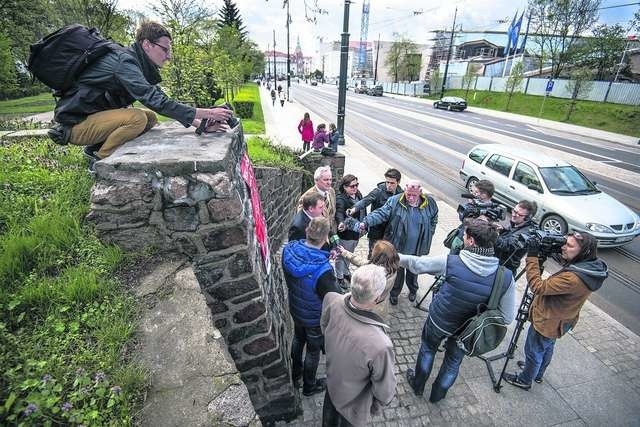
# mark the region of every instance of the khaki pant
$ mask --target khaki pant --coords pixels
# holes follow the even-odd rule
[[[72,129],[69,143],[76,145],[85,146],[103,143],[97,154],[100,158],[105,158],[112,154],[115,149],[138,136],[147,131],[157,124],[157,118],[154,112],[137,108],[122,108],[98,112],[90,115],[82,122],[76,125]]]

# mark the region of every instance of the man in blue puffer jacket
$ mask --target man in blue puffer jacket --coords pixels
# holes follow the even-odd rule
[[[288,287],[289,307],[291,315],[294,321],[294,334],[291,351],[292,363],[292,376],[294,384],[297,388],[301,376],[303,380],[303,395],[308,396],[325,391],[326,385],[326,378],[316,379],[316,374],[320,356],[324,341],[320,325],[323,298],[329,292],[341,293],[337,283],[336,278],[329,260],[329,252],[321,249],[327,240],[330,228],[329,219],[321,217],[311,219],[306,231],[306,240],[296,240],[288,243],[283,249],[282,262],[285,278]],[[302,357],[306,345],[306,355],[303,366]]]
[[[495,226],[477,219],[472,219],[465,222],[464,239],[464,246],[459,255],[448,255],[429,257],[408,256],[400,254],[400,265],[417,274],[427,273],[437,275],[444,275],[445,279],[438,293],[434,295],[423,329],[421,346],[418,355],[415,370],[407,369],[407,379],[415,394],[419,396],[423,394],[425,384],[430,375],[438,347],[442,341],[446,339],[444,360],[431,389],[430,401],[434,403],[444,398],[448,390],[456,380],[464,355],[463,350],[458,347],[454,336],[458,333],[466,321],[477,313],[477,305],[488,303],[500,261],[494,255],[493,248],[497,238],[497,230]],[[515,288],[511,271],[505,270],[498,308],[507,324],[511,323],[515,318],[516,311]]]

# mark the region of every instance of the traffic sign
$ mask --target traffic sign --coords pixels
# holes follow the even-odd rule
[[[554,85],[554,81],[551,79],[549,79],[546,85],[546,89],[545,90],[547,93],[548,95],[551,91],[552,92]]]

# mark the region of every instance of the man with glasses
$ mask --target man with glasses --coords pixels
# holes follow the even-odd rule
[[[363,231],[374,225],[386,223],[384,238],[392,243],[398,252],[407,255],[415,255],[419,256],[429,254],[432,240],[438,220],[438,207],[435,201],[431,196],[423,194],[420,182],[411,179],[406,185],[404,193],[390,197],[382,207],[372,212],[363,219],[358,227]],[[405,277],[405,268],[398,268],[395,284],[390,292],[389,301],[392,305],[397,305],[399,295],[404,287]],[[406,274],[406,282],[409,289],[409,301],[415,301],[418,288],[417,275],[407,269]]]
[[[562,269],[545,279],[542,279],[538,256],[539,248],[535,241],[529,244],[525,269],[530,289],[534,295],[529,314],[530,325],[524,348],[525,360],[517,362],[522,371],[518,373],[505,373],[503,377],[507,382],[522,389],[529,390],[533,382],[542,383],[544,374],[553,356],[555,341],[575,327],[582,307],[591,294],[599,289],[608,275],[608,267],[597,255],[597,240],[591,235],[585,232],[575,232],[569,234],[561,249]]]
[[[535,224],[532,219],[537,210],[537,205],[534,201],[522,200],[513,208],[509,223],[505,225],[500,225],[498,229],[500,233],[495,245],[495,255],[500,260],[500,264],[511,270],[515,278],[515,276],[520,265],[522,259],[528,250],[518,243],[518,236],[522,233],[527,231]]]
[[[401,194],[403,191],[400,186],[401,174],[397,169],[391,168],[386,171],[384,175],[385,181],[378,183],[376,187],[372,190],[352,207],[346,212],[349,216],[361,210],[365,210],[367,206],[371,205],[371,212],[382,207],[391,196]],[[367,236],[369,245],[369,257],[370,259],[372,250],[376,242],[383,238],[386,226],[386,222],[375,226],[370,226]]]
[[[199,125],[202,119],[208,119],[212,124],[206,131],[227,130],[226,122],[231,115],[231,111],[223,108],[202,109],[194,107],[169,99],[157,84],[161,82],[159,70],[171,57],[171,35],[167,29],[155,22],[144,22],[138,29],[135,43],[129,48],[116,49],[103,56],[81,74],[74,87],[63,94],[57,102],[55,110],[55,121],[61,126],[62,136],[60,143],[67,143],[84,146],[85,155],[91,159],[90,171],[94,162],[110,155],[121,145],[144,133],[157,124],[157,117],[153,111],[130,107],[137,100],[151,110],[180,122],[186,127]]]

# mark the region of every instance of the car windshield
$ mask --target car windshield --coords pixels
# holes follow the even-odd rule
[[[560,167],[543,167],[539,169],[545,183],[551,193],[573,195],[595,194],[600,192],[591,181],[586,178],[579,170],[572,166],[564,166]]]

